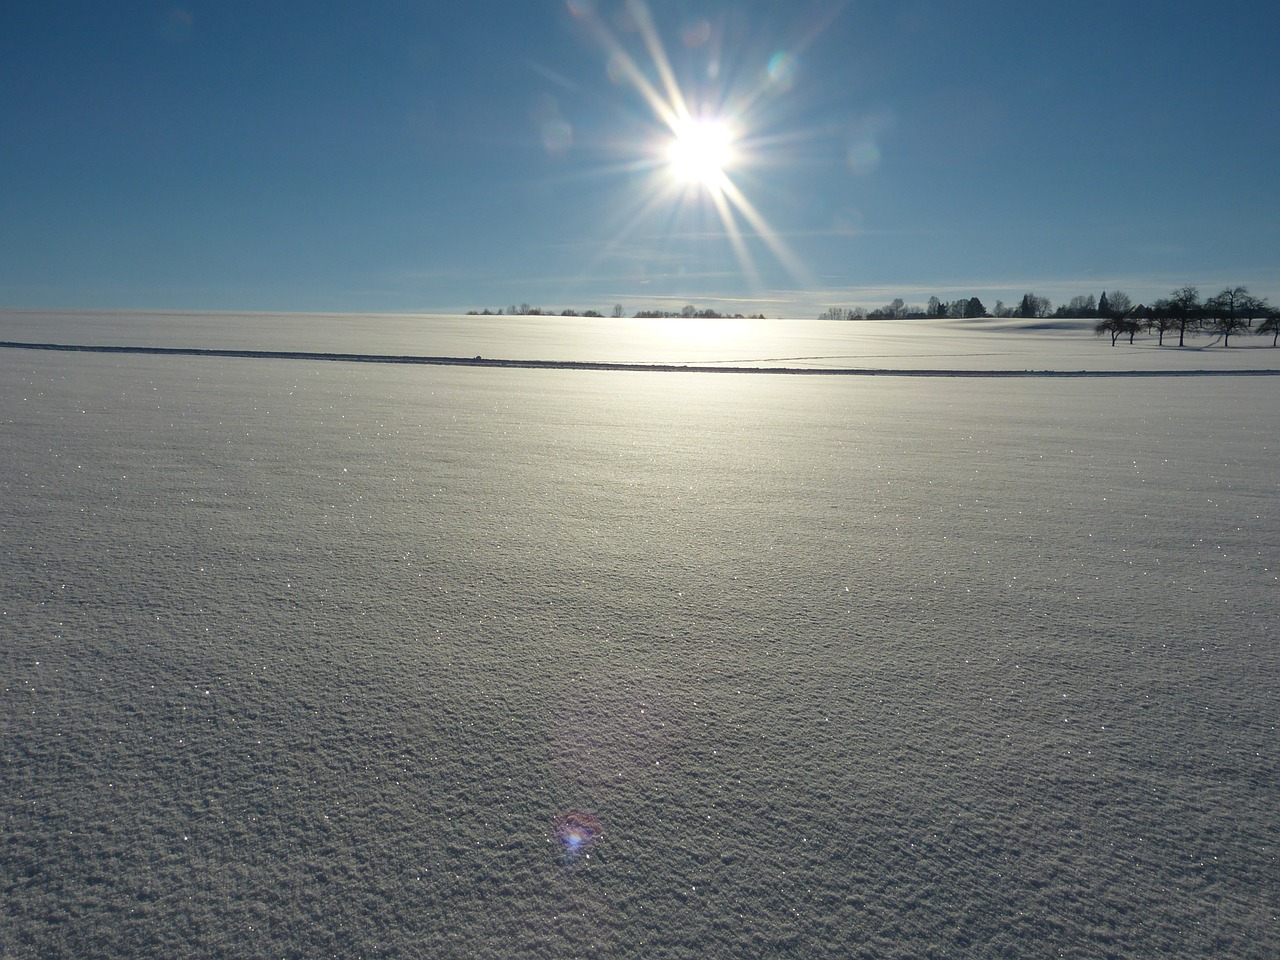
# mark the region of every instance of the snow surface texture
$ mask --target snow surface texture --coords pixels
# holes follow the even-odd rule
[[[1278,762],[1280,531],[1274,377],[1055,379],[781,377],[433,367],[47,352],[0,349],[0,811],[0,956],[465,957],[1270,957],[1280,954]],[[303,318],[130,320],[153,344],[449,354],[413,340],[406,321],[314,319],[346,336],[307,338]],[[929,350],[983,350],[987,366],[1059,367],[1062,332],[990,331],[925,338]],[[95,317],[48,317],[36,331],[0,313],[0,340],[118,343],[124,321],[92,340]],[[1083,355],[1206,368],[1211,355],[1110,345],[1075,331]],[[583,349],[530,320],[512,326],[511,341],[545,357]],[[831,354],[858,355],[862,325],[835,324]],[[658,338],[627,349],[656,363],[691,357]],[[1255,369],[1273,353],[1241,349]]]

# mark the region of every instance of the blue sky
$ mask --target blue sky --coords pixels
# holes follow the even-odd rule
[[[1280,302],[1280,59],[1280,16],[1263,4],[1239,2],[931,2],[526,0],[451,2],[75,2],[12,0],[0,10],[0,306],[389,312],[460,311],[525,302],[551,309],[702,305],[772,316],[812,316],[827,306],[981,296],[988,307],[1031,291],[1055,301],[1117,287],[1144,301],[1190,282],[1207,294],[1238,283]],[[692,114],[722,119],[737,131],[728,187],[678,183],[665,161],[663,61]]]

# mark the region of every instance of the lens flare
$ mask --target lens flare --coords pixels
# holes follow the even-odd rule
[[[771,56],[766,69],[770,82],[783,90],[789,90],[793,87],[796,78],[797,64],[794,56],[781,51]]]
[[[596,843],[604,834],[603,824],[597,816],[587,811],[572,809],[558,814],[553,821],[553,834],[561,849],[564,862],[570,866],[590,857],[590,852]]]

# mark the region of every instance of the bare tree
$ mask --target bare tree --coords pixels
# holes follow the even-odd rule
[[[1194,286],[1187,285],[1175,290],[1169,301],[1173,312],[1174,325],[1179,331],[1179,347],[1183,347],[1185,342],[1185,335],[1188,328],[1197,325],[1200,321],[1203,309],[1200,301],[1198,289]]]
[[[1240,306],[1246,321],[1246,326],[1251,328],[1253,320],[1259,318],[1266,318],[1271,312],[1271,307],[1267,298],[1248,295]]]
[[[1233,314],[1243,313],[1244,302],[1250,298],[1247,288],[1240,286],[1225,289],[1218,294],[1208,299],[1205,306],[1212,311],[1221,311]]]
[[[1263,335],[1270,332],[1273,336],[1273,347],[1276,347],[1280,339],[1280,310],[1274,309],[1268,309],[1266,315],[1256,329],[1256,334]]]
[[[1099,335],[1110,333],[1113,347],[1121,335],[1128,335],[1130,344],[1140,328],[1140,323],[1132,316],[1134,309],[1131,299],[1126,293],[1115,291],[1109,295],[1105,293],[1099,301],[1099,310],[1102,315],[1095,327],[1095,333]]]
[[[1111,338],[1111,345],[1115,346],[1119,337],[1125,335],[1129,337],[1129,342],[1133,343],[1133,338],[1140,328],[1139,322],[1130,316],[1112,313],[1098,320],[1094,327],[1094,331],[1096,335],[1110,334]]]
[[[1245,287],[1240,286],[1230,289],[1226,289],[1208,300],[1205,305],[1210,329],[1222,337],[1224,347],[1229,346],[1229,340],[1232,335],[1243,331],[1251,324],[1251,318],[1246,319],[1245,313],[1253,311],[1252,298]]]
[[[1122,291],[1112,291],[1108,298],[1107,310],[1106,312],[1119,317],[1125,317],[1129,315],[1133,309],[1133,304],[1131,299],[1127,294]]]
[[[1148,309],[1148,313],[1145,319],[1145,324],[1148,330],[1155,330],[1158,334],[1158,343],[1162,346],[1165,333],[1175,328],[1176,324],[1173,306],[1168,298],[1159,298]]]

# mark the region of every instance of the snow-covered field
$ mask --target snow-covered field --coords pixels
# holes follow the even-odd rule
[[[1271,348],[1271,336],[1237,335],[1225,350],[1210,335],[1188,337],[1185,348],[1158,347],[1154,337],[1142,335],[1134,345],[1109,346],[1109,337],[1095,338],[1090,320],[945,320],[836,322],[808,320],[711,320],[707,321],[524,317],[275,314],[253,315],[172,313],[0,311],[0,340],[37,343],[382,355],[641,364],[673,364],[809,370],[874,370],[1000,372],[1111,372],[1280,370],[1280,349]]]
[[[1085,377],[817,376],[439,366],[2,349],[0,360],[0,957],[226,956],[231,957],[1271,957],[1280,954],[1280,649],[1280,483],[1276,376]],[[1280,369],[1268,337],[1184,350],[1100,341],[1083,330],[966,323],[645,323],[522,319],[0,313],[0,341],[911,371],[1220,371]]]

